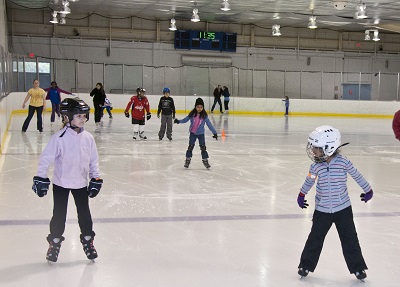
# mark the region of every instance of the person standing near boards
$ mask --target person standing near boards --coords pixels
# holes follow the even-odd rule
[[[229,106],[230,96],[229,89],[225,86],[224,85],[222,92],[223,97],[224,95],[224,108],[225,110],[224,112],[226,115],[229,111]]]
[[[37,120],[37,129],[41,134],[43,131],[43,123],[42,114],[46,106],[46,94],[45,90],[39,87],[39,80],[35,79],[33,82],[33,88],[29,89],[27,94],[22,105],[22,108],[25,108],[26,101],[30,100],[28,110],[28,115],[24,122],[22,128],[22,132],[26,132],[33,116],[36,110]]]
[[[95,88],[91,91],[90,96],[93,97],[94,111],[94,119],[97,127],[100,123],[102,115],[104,103],[106,98],[106,96],[102,83],[98,82]]]

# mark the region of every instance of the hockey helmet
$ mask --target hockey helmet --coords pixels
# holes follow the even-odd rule
[[[337,151],[341,144],[341,135],[338,129],[331,126],[319,126],[314,131],[309,134],[307,147],[306,149],[307,153],[311,160],[318,163],[323,162],[330,156],[334,155]],[[318,148],[321,152],[318,154],[314,154],[313,148]]]
[[[140,87],[139,86],[136,90],[137,94],[139,94],[142,88]]]
[[[85,114],[86,116],[87,122],[89,119],[90,107],[82,100],[78,98],[65,98],[60,104],[60,113],[65,116],[67,117],[66,122],[70,122],[75,114]]]
[[[167,87],[165,87],[162,92],[164,93],[162,94],[169,93],[170,93],[170,89]]]

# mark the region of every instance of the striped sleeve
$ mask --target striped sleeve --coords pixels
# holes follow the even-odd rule
[[[308,173],[304,182],[300,190],[301,193],[305,194],[309,193],[308,192],[313,186],[317,178],[317,175],[313,168],[313,164],[310,168],[309,173]]]
[[[351,176],[364,191],[365,193],[370,191],[372,189],[368,182],[366,180],[361,174],[354,166],[351,161],[347,159],[347,165],[346,163],[347,170],[348,172]]]

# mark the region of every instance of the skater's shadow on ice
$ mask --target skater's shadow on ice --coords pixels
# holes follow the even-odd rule
[[[57,282],[57,273],[60,271],[64,273],[63,269],[67,269],[76,267],[80,266],[84,267],[84,268],[80,282],[81,281],[87,282],[92,280],[92,276],[86,276],[93,273],[86,269],[96,268],[94,263],[90,261],[84,260],[71,262],[61,263],[53,263],[49,265],[47,262],[34,263],[19,265],[12,266],[0,269],[0,286],[4,286],[3,284],[15,282],[21,282],[24,280],[29,280],[33,276],[38,276],[43,275],[49,278],[48,276],[54,277],[55,281],[52,282]]]

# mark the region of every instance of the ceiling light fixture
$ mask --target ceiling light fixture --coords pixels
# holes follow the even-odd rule
[[[198,14],[197,4],[198,3],[194,2],[195,8],[193,10],[193,14],[191,20],[193,22],[199,22],[200,20],[200,18]]]
[[[367,18],[366,10],[366,6],[365,4],[360,2],[360,3],[356,8],[355,19],[363,19]]]
[[[367,41],[371,39],[371,38],[369,34],[369,32],[371,31],[367,30],[365,32],[365,39],[363,40],[367,40]]]
[[[221,3],[221,8],[219,8],[223,11],[227,11],[231,10],[230,5],[228,1],[229,0],[223,0],[222,5]]]
[[[63,25],[67,24],[66,23],[66,18],[65,20],[66,14],[60,14],[60,22],[59,23]]]
[[[309,29],[316,29],[318,27],[316,23],[316,16],[312,16],[314,15],[310,16],[308,26]]]
[[[374,30],[366,30],[365,33],[365,38],[363,39],[367,40],[371,40],[370,33],[371,32],[375,33],[374,34],[372,40],[374,41],[378,41],[380,40],[379,35],[379,31],[376,29],[372,29]]]
[[[176,21],[173,17],[170,21],[170,25],[169,30],[171,31],[175,31],[177,30],[176,25]]]
[[[53,11],[52,14],[52,20],[50,20],[50,23],[57,24],[58,22],[57,15],[57,11]]]
[[[71,12],[71,11],[69,7],[68,8],[69,4],[68,0],[63,0],[62,3],[63,9],[60,11],[58,12],[61,14],[70,14]]]
[[[379,36],[379,32],[380,31],[376,30],[375,29],[373,39],[371,40],[375,41],[379,41],[380,40]]]
[[[274,24],[272,27],[272,36],[279,36],[281,35],[280,30],[280,25]]]

